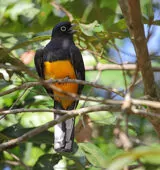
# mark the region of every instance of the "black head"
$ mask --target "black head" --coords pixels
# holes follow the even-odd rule
[[[77,32],[71,28],[75,25],[70,23],[71,22],[65,21],[67,22],[62,22],[58,23],[53,29],[52,32],[52,37],[56,37],[67,36],[72,37],[74,32]]]

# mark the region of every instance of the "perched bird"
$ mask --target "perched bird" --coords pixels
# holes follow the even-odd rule
[[[64,78],[74,79],[85,80],[85,72],[83,59],[79,49],[75,45],[73,39],[73,33],[77,32],[73,29],[73,25],[69,22],[60,22],[53,28],[50,42],[42,49],[37,50],[35,56],[34,60],[36,69],[38,73],[39,77],[45,80],[51,79],[66,79]],[[60,152],[73,152],[74,133],[74,129],[75,117],[58,124],[54,126],[54,147],[55,151]],[[69,97],[63,93],[58,92],[49,87],[45,87],[49,95],[53,98],[54,102],[54,108],[57,109],[68,110],[72,110],[76,108],[78,101],[73,99]],[[80,94],[83,88],[83,85],[72,83],[55,83],[54,85],[64,91],[77,94]],[[54,114],[54,119],[57,119],[62,116],[58,114]]]

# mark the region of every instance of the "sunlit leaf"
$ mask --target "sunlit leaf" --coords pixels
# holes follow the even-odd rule
[[[93,36],[94,34],[94,32],[101,32],[103,30],[102,26],[98,24],[98,21],[94,21],[93,23],[87,24],[79,24],[81,30],[85,35],[89,36]]]
[[[108,1],[102,0],[100,6],[102,8],[106,7],[110,9],[114,10],[117,5],[117,0]]]
[[[33,10],[31,9],[35,6],[34,5],[33,3],[29,3],[24,1],[19,1],[19,3],[17,3],[7,12],[9,13],[12,20],[16,21],[17,20],[19,15],[22,14],[24,14],[22,13],[26,10]]]
[[[120,170],[134,161],[138,160],[139,158],[142,162],[156,164],[156,165],[160,165],[160,147],[158,146],[156,147],[140,147],[132,151],[122,154],[121,154],[112,160],[112,163],[109,165],[108,170]]]
[[[119,20],[118,22],[114,23],[111,25],[110,26],[108,29],[110,31],[114,32],[123,31],[127,29],[127,27],[126,23],[124,19]]]
[[[89,113],[89,115],[92,121],[93,121],[98,124],[105,125],[109,125],[114,123],[116,119],[116,117],[114,116],[109,112],[102,111],[97,113],[96,112],[94,113]]]
[[[79,143],[79,147],[83,150],[88,161],[93,165],[100,168],[104,168],[107,167],[108,163],[108,161],[104,154],[98,147],[91,143]]]
[[[38,20],[41,25],[43,25],[46,20],[48,17],[48,16],[52,11],[53,7],[48,3],[44,3],[41,8],[40,12],[38,16]]]
[[[33,146],[32,143],[28,143],[28,145],[25,145],[29,147],[25,149],[27,149],[26,152],[28,152],[28,160],[26,160],[23,162],[27,161],[27,164],[31,166],[33,166],[39,158],[40,157],[43,155],[44,155],[44,151],[38,146],[37,148],[37,146]],[[29,149],[29,153],[28,151]]]

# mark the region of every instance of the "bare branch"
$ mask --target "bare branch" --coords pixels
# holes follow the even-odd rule
[[[137,57],[138,65],[139,68],[142,74],[143,82],[144,82],[145,92],[146,94],[151,96],[152,97],[157,97],[156,88],[155,84],[154,79],[153,73],[149,56],[146,40],[144,32],[144,28],[143,26],[141,13],[140,4],[139,0],[119,0],[119,3],[124,16],[126,20],[129,31],[131,38],[132,42],[133,42]]]
[[[97,65],[93,66],[85,66],[85,70],[88,71],[94,71],[99,70],[97,71],[112,70],[122,70],[122,68],[121,64],[106,64],[98,63]],[[136,70],[137,67],[136,64],[124,63],[123,64],[123,69],[129,71]],[[21,68],[11,65],[0,64],[0,67],[6,69],[18,70],[19,70],[20,72]],[[152,70],[156,72],[160,72],[160,67],[156,66],[154,66],[153,65]]]
[[[102,89],[108,91],[115,93],[119,95],[123,96],[123,93],[122,93],[115,89],[107,88],[106,86],[98,84],[99,83],[85,81],[81,80],[73,79],[50,79],[48,80],[42,81],[42,80],[38,82],[28,82],[21,85],[5,91],[4,92],[0,92],[0,96],[3,96],[16,91],[19,90],[25,89],[35,86],[40,85],[54,84],[57,83],[75,83],[79,84],[88,85],[93,87]],[[59,91],[63,93],[63,91],[55,86],[53,88],[53,85],[52,85],[51,89],[52,88],[57,91]]]
[[[89,112],[94,111],[100,111],[114,109],[112,110],[116,109],[114,110],[120,110],[120,106],[119,108],[114,106],[97,106],[95,107],[96,106],[92,107],[84,108],[77,110],[65,111],[68,113],[64,115],[63,116],[56,120],[51,121],[32,130],[17,138],[11,140],[7,142],[5,142],[1,144],[0,145],[0,151],[1,151],[8,148],[16,145],[23,142],[24,141],[25,141],[30,138],[44,131],[58,123],[63,122],[61,121],[65,121],[65,120],[78,115],[83,115]],[[61,111],[59,112],[58,110],[59,114]]]
[[[111,105],[102,105],[94,106],[83,108],[76,110],[67,111],[63,110],[47,109],[46,109],[42,111],[52,112],[54,111],[55,113],[64,114],[63,116],[56,120],[51,121],[32,130],[17,138],[11,140],[7,142],[0,144],[0,151],[4,150],[5,149],[9,148],[25,141],[30,138],[44,131],[58,123],[59,123],[66,120],[67,119],[80,115],[82,115],[86,114],[90,112],[104,111],[108,111],[117,112],[121,110],[121,105],[117,105],[113,104]],[[32,110],[26,109],[17,109],[13,110],[5,111],[1,112],[1,114],[18,113],[24,111],[22,112],[33,111],[41,111],[43,110],[33,109]],[[133,109],[132,108],[132,113],[135,114],[139,115],[148,116],[148,113],[144,111],[140,111]],[[160,117],[160,115],[156,114],[149,113],[150,116],[153,116]]]
[[[140,6],[140,1],[138,0],[119,0],[119,3],[123,14],[127,24],[131,39],[134,46],[137,57],[138,67],[141,72],[144,85],[144,88],[145,94],[151,97],[156,99],[158,98],[156,90],[156,85],[154,79],[154,77],[148,50],[147,45],[147,41],[145,37],[143,24],[142,22],[142,18]],[[160,136],[160,119],[158,119],[155,117],[148,117],[148,118],[154,127],[158,135]],[[160,112],[160,110],[154,110],[152,109],[153,112]]]
[[[106,104],[104,105],[92,106],[83,108],[76,110],[72,111],[73,112],[76,113],[81,114],[84,112],[104,111],[106,110],[112,112],[121,112],[124,108],[123,109],[125,102],[126,104],[126,100],[111,100],[107,99],[109,100],[98,100],[99,104],[100,103]],[[135,114],[145,116],[151,116],[155,117],[160,118],[160,114],[153,113],[144,110],[140,110],[135,108],[134,105],[137,106],[146,106],[158,109],[160,109],[160,102],[145,100],[129,99],[129,107],[127,107],[128,111],[130,108],[133,114]],[[71,112],[66,110],[46,109],[30,109],[20,108],[22,109],[17,109],[0,111],[0,115],[13,114],[15,114],[25,112],[53,112],[59,114],[67,114]],[[86,97],[88,100],[92,100],[92,98]],[[92,101],[96,101],[96,98],[95,100]]]
[[[58,10],[59,10],[63,11],[66,15],[67,17],[68,15],[69,20],[72,21],[73,21],[74,18],[73,17],[71,13],[64,8],[64,7],[57,3],[53,1],[51,3],[52,7],[53,6]]]
[[[83,108],[75,110],[71,110],[73,111],[72,112],[80,114],[84,112],[88,112],[86,113],[90,112],[99,111],[104,111],[109,109],[109,111],[115,112],[119,111],[121,107],[120,104],[115,105],[109,104],[111,105],[107,105],[103,106],[104,105],[92,106]],[[64,110],[48,109],[28,109],[23,108],[19,109],[15,109],[11,110],[0,111],[0,115],[9,114],[15,114],[25,112],[52,112],[63,115],[64,114],[69,114],[71,111]]]
[[[40,82],[28,82],[30,83],[25,83],[21,85],[8,90],[1,92],[0,91],[0,96],[2,96],[15,92],[15,91],[24,89],[28,88],[41,84]]]
[[[156,118],[160,119],[160,113],[155,113],[143,110],[135,109],[137,108],[131,108],[131,113],[137,115],[144,117],[146,117],[148,116],[158,119]]]
[[[30,170],[30,168],[18,157],[14,154],[8,151],[4,151],[6,152],[17,161],[17,163],[23,166],[26,170]],[[9,163],[9,162],[8,161],[8,163]]]

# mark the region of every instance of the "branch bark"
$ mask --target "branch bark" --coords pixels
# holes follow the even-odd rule
[[[122,106],[118,106],[110,105],[112,106],[107,106],[101,105],[103,106],[98,106],[83,108],[78,110],[64,111],[53,110],[56,111],[59,113],[63,113],[64,115],[58,119],[56,120],[51,121],[32,130],[17,138],[11,140],[7,142],[0,144],[0,151],[1,151],[14,146],[21,143],[34,136],[44,131],[53,126],[70,118],[75,116],[82,115],[83,115],[92,111],[98,111],[111,110],[116,111],[120,110],[120,107]]]
[[[74,18],[73,19],[73,15],[62,6],[59,4],[53,1],[52,0],[51,5],[57,9],[58,10],[63,11],[66,15],[67,17],[68,15],[69,20],[72,22]]]
[[[140,4],[139,0],[119,0],[119,3],[124,16],[126,20],[127,24],[131,39],[135,49],[137,57],[137,61],[138,67],[140,70],[141,71],[144,84],[145,92],[146,94],[156,98],[157,97],[153,73],[150,60],[147,46],[147,42],[145,37],[141,14]]]
[[[138,0],[119,0],[120,7],[121,9],[127,24],[131,39],[135,49],[137,57],[137,61],[138,67],[139,68],[141,72],[144,85],[144,88],[145,94],[157,100],[158,96],[157,95],[155,82],[150,60],[147,45],[147,41],[145,37],[143,24],[142,22],[142,18],[140,6],[140,1]],[[160,137],[160,119],[148,117],[148,118],[154,127],[157,132],[157,133]],[[154,110],[155,113],[160,111],[158,110]]]
[[[113,104],[111,105],[101,105],[89,107],[83,108],[77,110],[73,110],[69,111],[51,109],[47,110],[47,109],[42,111],[49,111],[53,112],[53,111],[60,114],[64,114],[63,116],[56,120],[51,121],[46,123],[45,124],[38,127],[26,133],[21,136],[3,143],[1,144],[0,145],[0,151],[2,151],[8,148],[12,147],[21,143],[38,134],[57,124],[70,118],[73,117],[80,115],[84,115],[90,112],[105,111],[111,111],[116,112],[121,111],[121,105],[117,105]],[[138,115],[146,116],[149,114],[146,112],[141,110],[135,109],[130,110],[132,111],[131,113]],[[12,113],[17,113],[21,111],[26,111],[28,110],[20,109],[15,109],[15,112],[13,111]],[[152,115],[152,113],[148,113],[153,116],[155,116],[154,114]],[[32,111],[35,111],[33,108]],[[159,116],[158,114],[157,116]]]
[[[52,112],[63,115],[63,114],[67,114],[71,112],[72,112],[76,113],[81,114],[84,112],[89,112],[102,111],[119,112],[124,109],[123,106],[126,101],[118,100],[100,100],[102,101],[98,100],[99,103],[102,103],[106,105],[99,105],[87,107],[76,110],[69,111],[65,110],[47,109],[35,109],[37,108],[27,109],[23,108],[10,110],[6,110],[0,111],[0,115],[15,114],[25,112]],[[131,107],[128,109],[131,109],[131,113],[142,116],[146,117],[148,116],[160,118],[160,114],[152,113],[145,110],[136,109],[135,106],[139,106],[138,107],[142,106],[146,106],[157,109],[160,109],[160,102],[145,100],[143,100],[131,99],[130,102]]]
[[[105,87],[107,86],[101,85],[95,82],[91,82],[75,79],[48,79],[50,80],[46,80],[37,82],[28,82],[21,85],[5,91],[1,92],[0,91],[0,96],[2,96],[15,92],[15,91],[24,89],[32,87],[39,85],[46,85],[50,86],[51,85],[53,89],[63,93],[63,91],[61,89],[54,87],[50,84],[61,83],[75,83],[79,84],[88,85],[93,87],[98,88],[111,92],[115,93],[121,96],[123,96],[123,93],[122,93],[115,89],[109,88]]]
[[[96,70],[100,71],[107,70],[122,70],[122,65],[116,64],[99,64],[101,63],[98,64],[94,66],[86,66],[85,69],[87,71],[91,71],[95,70],[96,72]],[[126,70],[130,71],[135,70],[136,70],[137,67],[136,64],[123,64],[123,69]],[[158,72],[160,71],[160,68],[155,66],[151,68],[153,69],[151,70]]]

